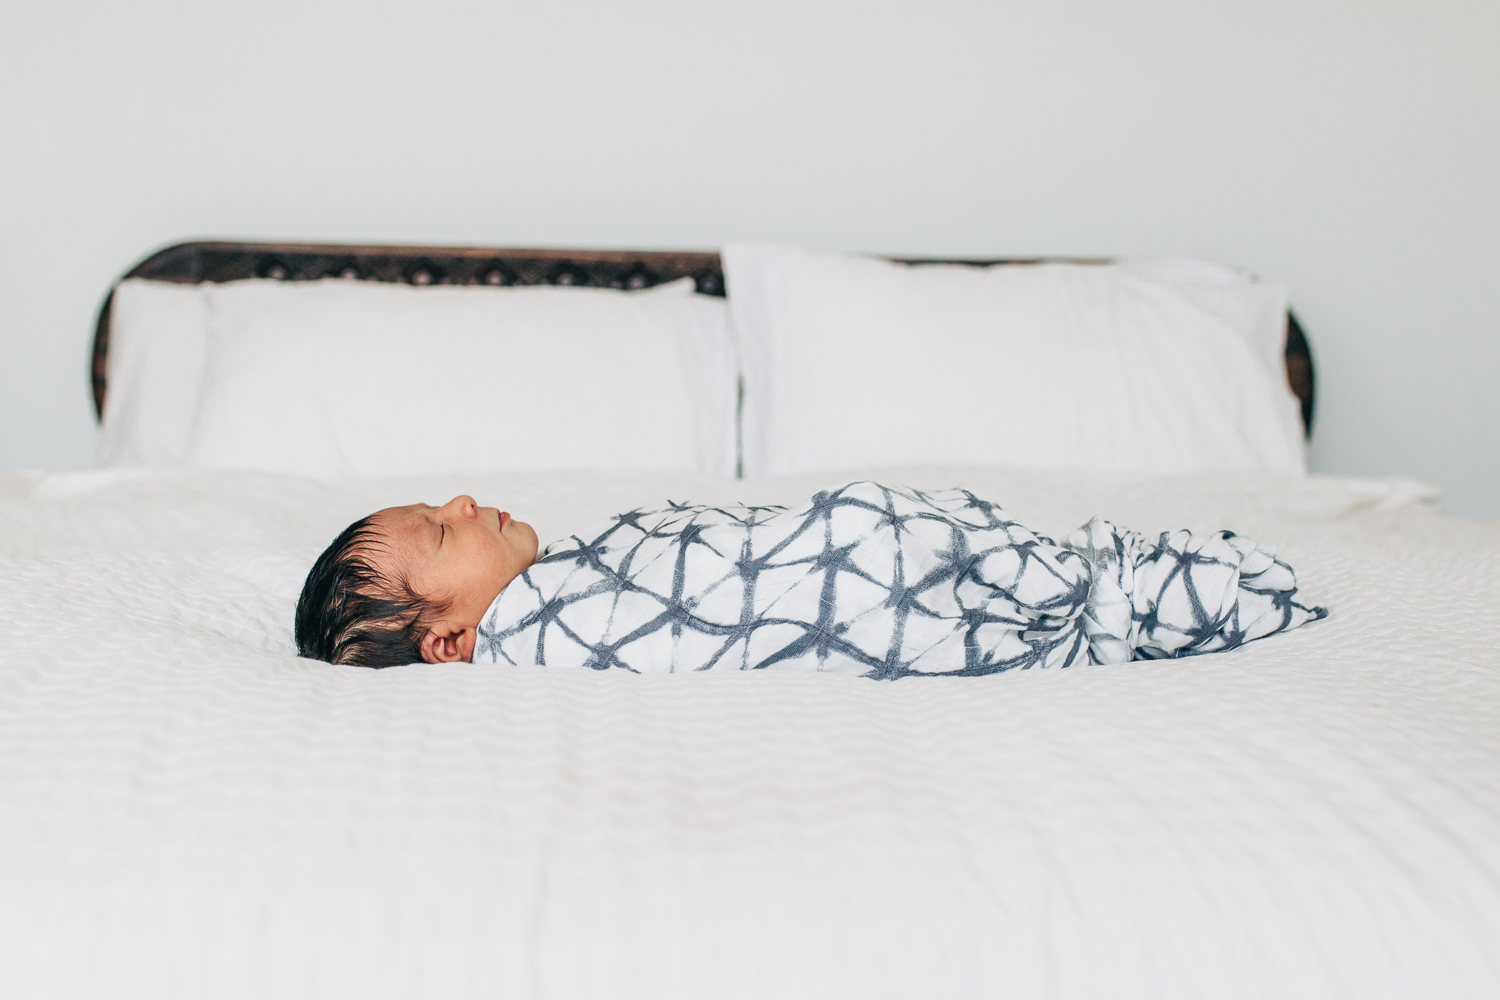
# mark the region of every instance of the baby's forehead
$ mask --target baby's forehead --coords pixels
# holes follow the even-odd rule
[[[375,512],[369,519],[372,527],[384,534],[397,535],[411,531],[417,525],[427,520],[422,515],[427,511],[435,509],[423,503],[385,508]]]
[[[409,505],[385,508],[374,513],[370,518],[371,534],[383,544],[399,550],[403,556],[415,556],[424,549],[422,542],[425,533],[435,532],[437,523],[431,514],[439,508],[429,504],[417,503]]]
[[[404,562],[410,557],[413,549],[413,535],[422,520],[418,514],[426,505],[414,505],[405,507],[392,507],[377,511],[368,518],[365,545],[367,558],[380,563],[389,563],[394,560]]]

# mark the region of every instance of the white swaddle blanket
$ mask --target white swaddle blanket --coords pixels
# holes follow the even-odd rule
[[[818,493],[804,508],[671,505],[614,516],[591,530],[551,544],[539,560],[498,595],[481,622],[472,661],[656,672],[769,668],[819,670],[888,679],[912,675],[981,675],[1013,669],[1177,656],[1218,651],[1325,616],[1326,611],[1297,603],[1295,573],[1270,550],[1228,532],[1199,537],[1186,531],[1166,532],[1154,541],[1096,518],[1058,544],[1009,519],[1001,508],[959,488],[927,493],[862,482]]]

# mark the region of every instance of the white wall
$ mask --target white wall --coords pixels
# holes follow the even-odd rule
[[[1314,344],[1321,386],[1313,465],[1320,471],[1413,474],[1445,487],[1452,511],[1500,516],[1500,12],[1493,0],[1365,0],[960,2],[525,2],[89,2],[0,0],[0,468],[88,465],[95,436],[85,377],[92,316],[110,280],[149,250],[190,235],[534,244],[710,247],[735,238],[768,238],[830,248],[954,254],[1195,254],[1288,281]]]

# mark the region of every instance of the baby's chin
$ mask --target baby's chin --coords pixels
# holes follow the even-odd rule
[[[523,554],[529,550],[528,565],[536,558],[539,548],[539,538],[533,527],[527,522],[513,520],[506,526],[520,533],[521,539],[525,544],[522,548]]]

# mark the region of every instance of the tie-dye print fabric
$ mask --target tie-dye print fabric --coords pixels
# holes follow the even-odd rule
[[[1297,602],[1295,573],[1270,550],[1226,531],[1208,536],[1170,531],[1153,540],[1096,518],[1059,544],[1016,523],[1000,507],[961,489],[924,492],[861,482],[818,493],[804,508],[671,505],[617,515],[591,530],[555,543],[495,600],[480,625],[473,661],[655,672],[767,668],[817,670],[889,679],[915,675],[982,675],[1009,670],[1180,656],[1225,650],[1327,614]]]

